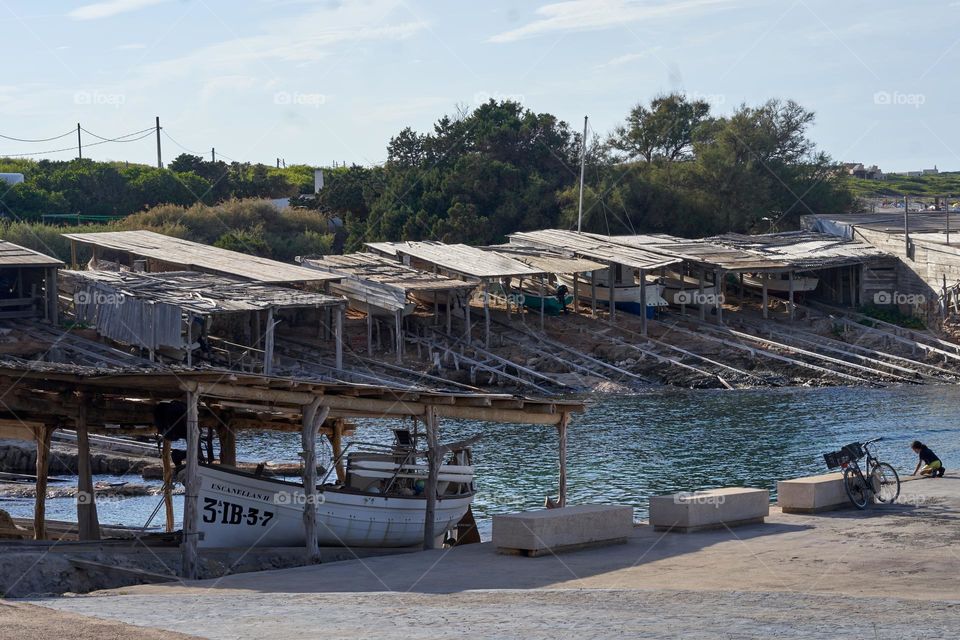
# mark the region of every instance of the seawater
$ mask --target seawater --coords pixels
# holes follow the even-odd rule
[[[796,388],[731,391],[661,389],[633,395],[587,397],[587,412],[575,415],[568,432],[568,494],[570,503],[607,502],[633,505],[638,518],[645,518],[649,495],[734,485],[769,488],[773,496],[778,479],[827,472],[821,455],[852,441],[884,437],[875,450],[903,474],[912,472],[917,461],[909,446],[915,438],[924,441],[941,456],[949,470],[960,464],[960,386],[899,386],[883,388]],[[557,431],[551,427],[443,420],[441,426],[443,443],[479,435],[483,437],[474,448],[478,492],[473,507],[483,533],[487,533],[492,514],[542,507],[546,496],[557,495]],[[298,459],[299,434],[245,431],[238,438],[238,458],[251,461],[293,461]],[[100,522],[142,526],[161,498],[138,497],[99,502]],[[391,427],[409,426],[409,422],[359,421],[355,441],[391,443]],[[46,510],[50,519],[76,520],[73,499],[50,499]],[[33,500],[0,499],[0,506],[15,516],[31,517]],[[101,478],[96,480],[143,482],[138,476]],[[176,497],[176,514],[183,513],[180,497]],[[162,523],[162,511],[153,524]]]

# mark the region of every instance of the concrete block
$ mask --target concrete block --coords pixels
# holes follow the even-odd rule
[[[668,530],[678,532],[690,532],[707,529],[738,526],[748,524],[762,523],[769,514],[769,490],[734,487],[692,492],[683,492],[650,498],[649,520],[656,530]]]
[[[587,504],[567,507],[493,516],[493,542],[498,552],[535,556],[587,547],[624,542],[633,533],[633,508],[629,506]]]
[[[778,482],[778,504],[784,513],[813,513],[852,506],[845,491],[841,472],[798,478]]]

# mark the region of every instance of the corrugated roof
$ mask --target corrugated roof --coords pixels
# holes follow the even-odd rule
[[[341,305],[345,302],[343,298],[264,284],[258,284],[243,280],[205,273],[182,272],[141,273],[126,271],[78,271],[66,270],[61,272],[61,280],[79,290],[90,284],[105,285],[122,296],[172,305],[199,315],[209,315],[262,310],[270,308],[325,307]]]
[[[267,283],[295,283],[318,282],[336,280],[337,276],[327,273],[281,262],[168,236],[150,231],[132,231],[62,234],[67,238],[81,243],[151,259],[178,266],[186,270],[207,272],[239,277],[253,281]]]
[[[536,247],[607,263],[613,262],[634,268],[648,270],[658,268],[681,262],[678,258],[621,243],[609,236],[552,229],[535,231],[514,233],[509,236],[511,243]]]
[[[65,266],[63,262],[57,259],[38,252],[6,241],[0,240],[0,267],[60,267]]]
[[[470,283],[425,271],[418,270],[400,263],[394,258],[388,258],[374,253],[356,253],[344,255],[323,257],[303,260],[303,264],[308,267],[333,272],[344,276],[339,283],[330,285],[332,290],[345,296],[351,301],[395,311],[403,309],[407,303],[407,294],[417,292],[435,292],[469,290],[477,287],[476,283]]]
[[[725,234],[708,239],[710,242],[760,254],[785,263],[795,268],[827,268],[847,265],[860,264],[865,261],[890,257],[888,254],[863,241],[855,240],[848,240],[828,234],[802,231],[759,235]]]
[[[438,267],[448,272],[479,279],[521,276],[541,275],[543,272],[512,258],[462,244],[448,244],[427,241],[423,242],[369,243],[366,246],[380,253],[407,256]]]
[[[525,263],[545,273],[554,274],[567,274],[582,273],[607,268],[606,264],[575,257],[567,257],[557,253],[520,245],[507,245],[488,246],[483,248]]]

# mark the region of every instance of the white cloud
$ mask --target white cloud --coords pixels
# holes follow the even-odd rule
[[[597,68],[601,68],[619,66],[634,61],[645,58],[653,54],[662,49],[662,47],[657,46],[641,52],[631,53],[615,57],[602,64],[598,65]]]
[[[218,75],[249,74],[253,68],[276,77],[272,65],[286,63],[314,63],[338,52],[354,52],[356,43],[363,41],[383,41],[404,39],[412,36],[426,28],[426,23],[418,21],[388,21],[394,9],[401,5],[394,0],[371,0],[367,2],[352,2],[313,10],[302,15],[266,23],[259,34],[239,36],[197,49],[183,56],[149,65],[144,70],[147,77],[159,82],[165,77],[194,76],[205,72]]]
[[[124,13],[135,11],[143,8],[169,1],[167,0],[106,0],[104,1],[80,6],[68,13],[69,17],[79,20],[92,20],[112,17]]]
[[[518,28],[494,35],[488,40],[498,43],[511,42],[552,32],[598,30],[646,20],[724,7],[734,4],[735,0],[568,0],[541,6],[535,11],[539,18]]]

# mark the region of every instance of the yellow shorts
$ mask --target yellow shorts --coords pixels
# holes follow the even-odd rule
[[[923,472],[929,471],[933,471],[942,468],[942,463],[939,459],[931,463],[924,466],[922,470]]]

